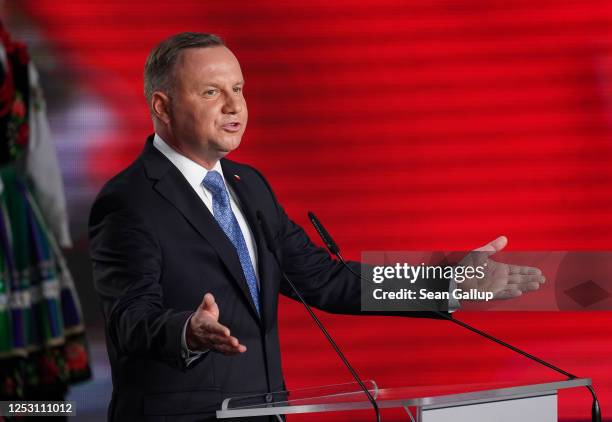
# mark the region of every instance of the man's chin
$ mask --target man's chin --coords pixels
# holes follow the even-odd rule
[[[217,144],[217,151],[221,154],[226,155],[235,150],[239,147],[241,143],[241,139],[239,138],[237,139],[231,139],[225,140]]]

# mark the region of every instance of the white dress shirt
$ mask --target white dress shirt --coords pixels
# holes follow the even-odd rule
[[[198,164],[180,153],[167,144],[158,134],[154,135],[153,146],[168,158],[181,173],[212,214],[213,214],[213,201],[212,194],[202,183],[209,170]],[[231,208],[237,220],[244,238],[256,277],[258,278],[257,252],[252,232],[239,205],[239,201],[232,189],[226,182],[219,160],[211,171],[217,171],[222,177],[230,196],[230,202]]]
[[[209,170],[200,165],[177,151],[170,146],[156,133],[153,140],[153,146],[161,152],[181,173],[207,208],[213,215],[213,197],[211,192],[203,186],[203,181]],[[220,162],[218,161],[211,171],[217,171],[222,177],[229,194],[231,208],[237,220],[244,238],[259,287],[257,252],[252,232],[240,208],[238,199],[232,189],[226,182]],[[183,327],[182,342],[183,356],[187,365],[194,361],[200,356],[208,351],[190,351],[187,346],[186,339],[186,330],[189,318]]]

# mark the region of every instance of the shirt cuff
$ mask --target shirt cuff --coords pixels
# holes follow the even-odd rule
[[[191,318],[191,315],[185,323],[183,327],[181,339],[181,355],[185,362],[186,366],[188,366],[195,361],[205,354],[209,352],[209,350],[199,351],[193,351],[188,348],[186,338],[186,330]]]

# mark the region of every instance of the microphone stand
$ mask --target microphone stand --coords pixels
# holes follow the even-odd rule
[[[262,230],[268,250],[271,252],[281,272],[283,277],[316,324],[336,353],[340,358],[355,380],[366,395],[374,410],[376,415],[376,421],[381,422],[381,417],[379,408],[375,400],[355,370],[349,362],[317,316],[303,298],[297,288],[282,269],[274,244],[273,237],[262,212],[257,210],[256,215]]]
[[[538,363],[566,376],[569,380],[578,378],[577,376],[524,351],[510,344],[472,326],[459,320],[452,318],[449,314],[441,312],[435,309],[429,308],[416,303],[422,310],[434,313],[444,319],[452,322],[489,340],[494,342]],[[346,262],[340,253],[340,249],[324,227],[315,215],[309,211],[308,216],[312,224],[326,246],[330,253],[337,257],[338,259],[347,270],[360,279],[366,282],[370,282],[352,269]],[[586,386],[589,390],[593,398],[591,413],[592,415],[592,422],[601,422],[601,409],[595,392],[592,386]]]

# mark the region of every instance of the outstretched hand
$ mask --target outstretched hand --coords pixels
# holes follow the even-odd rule
[[[520,296],[525,292],[537,290],[546,281],[540,269],[533,267],[508,264],[495,261],[489,258],[494,254],[502,250],[508,244],[508,240],[505,236],[501,236],[483,246],[472,251],[461,261],[460,265],[473,266],[473,267],[482,266],[485,268],[485,277],[479,279],[475,277],[467,279],[457,287],[463,290],[475,289],[481,292],[492,292],[494,299],[507,299]]]
[[[202,302],[191,317],[186,332],[186,337],[187,345],[190,350],[214,350],[227,355],[233,355],[243,353],[247,350],[245,346],[241,344],[237,338],[230,335],[230,329],[218,322],[219,316],[219,308],[212,294],[205,294]]]

